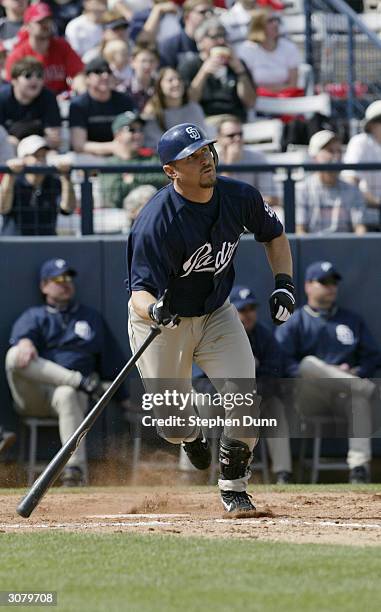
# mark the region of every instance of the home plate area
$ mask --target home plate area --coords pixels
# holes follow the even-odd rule
[[[202,487],[173,488],[169,491],[163,487],[115,487],[104,489],[84,489],[68,492],[57,489],[50,491],[29,519],[21,519],[15,511],[21,495],[11,494],[0,495],[1,514],[0,519],[0,532],[22,533],[45,530],[81,532],[168,534],[180,536],[198,536],[214,538],[239,538],[265,541],[310,542],[353,545],[381,545],[381,492],[370,490],[317,491],[315,487],[310,493],[307,487],[301,491],[274,490],[263,487],[254,487],[250,490],[257,508],[256,512],[243,515],[231,515],[223,512],[217,489]]]

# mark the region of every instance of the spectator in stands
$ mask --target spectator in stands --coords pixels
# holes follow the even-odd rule
[[[44,79],[42,62],[31,56],[21,59],[13,64],[11,70],[11,83],[3,86],[0,90],[0,125],[4,126],[11,135],[12,142],[16,144],[23,138],[32,134],[39,134],[44,136],[50,148],[58,149],[60,145],[61,118],[56,98],[53,92],[43,86]]]
[[[128,194],[124,200],[123,206],[126,213],[126,220],[124,230],[127,234],[130,230],[135,220],[142,209],[156,193],[157,189],[152,185],[148,184],[144,184],[137,187]]]
[[[126,92],[127,85],[131,76],[132,68],[131,70],[128,46],[125,41],[117,40],[112,40],[105,44],[102,55],[109,65],[115,79],[115,90],[117,91]],[[132,99],[131,93],[128,92],[131,98]]]
[[[373,376],[380,362],[380,352],[363,319],[358,315],[337,305],[337,296],[338,284],[342,277],[330,261],[316,261],[307,268],[305,276],[305,290],[307,297],[307,303],[303,308],[298,308],[291,318],[276,330],[276,337],[282,348],[286,361],[286,372],[289,377],[298,377],[304,380],[297,385],[298,399],[297,404],[306,416],[335,414],[352,418],[353,410],[353,428],[355,437],[349,440],[349,449],[347,460],[350,471],[349,476],[350,483],[367,483],[370,478],[369,464],[371,457],[371,442],[367,436],[371,435],[371,404],[376,386],[368,378]]]
[[[0,423],[0,454],[14,444],[16,440],[16,436],[14,432],[6,431],[2,425]]]
[[[180,30],[178,34],[167,39],[161,44],[160,54],[162,65],[177,68],[178,64],[191,54],[198,54],[197,45],[194,36],[195,31],[202,21],[213,15],[213,4],[212,0],[186,0],[182,6],[183,14],[184,28]]]
[[[47,166],[46,155],[49,148],[46,140],[39,136],[33,135],[21,140],[17,149],[17,158],[7,160],[7,165],[11,172],[4,175],[0,189],[0,213],[3,217],[2,235],[55,235],[57,213],[70,214],[76,209],[76,199],[70,179],[70,167],[65,159],[56,159],[55,166],[59,174],[59,179],[53,173],[43,174],[24,174],[24,167],[29,166]]]
[[[181,30],[181,12],[178,5],[171,0],[153,0],[153,4],[152,8],[139,11],[134,14],[130,24],[129,33],[130,38],[136,43],[141,44],[149,44],[157,46],[160,55],[163,41],[177,35]]]
[[[288,424],[279,383],[284,375],[283,371],[284,367],[282,353],[273,333],[265,326],[257,321],[257,314],[258,300],[248,287],[238,285],[234,286],[230,295],[230,301],[237,308],[238,314],[248,336],[256,362],[256,377],[258,388],[258,392],[261,397],[261,414],[268,412],[269,417],[277,419],[277,431],[268,430],[266,439],[269,449],[272,462],[272,470],[276,477],[276,484],[288,484],[291,480],[292,466]]]
[[[175,125],[186,122],[194,123],[205,129],[204,120],[204,114],[200,105],[194,102],[188,100],[184,84],[178,72],[172,68],[163,68],[160,72],[155,88],[155,93],[144,109],[143,116],[147,121],[145,127],[145,144],[155,149],[163,132]]]
[[[117,116],[112,123],[112,129],[114,137],[114,154],[107,162],[112,165],[120,165],[126,163],[132,163],[137,166],[144,164],[159,164],[159,159],[154,153],[152,149],[144,148],[144,135],[143,131],[144,121],[137,113],[129,111]],[[102,174],[102,190],[104,194],[104,200],[110,206],[122,208],[126,196],[139,186],[149,184],[158,189],[168,183],[167,177],[162,173],[137,173]]]
[[[155,86],[158,76],[159,61],[160,62],[158,53],[155,47],[147,46],[141,46],[137,45],[132,51],[131,60],[131,66],[132,70],[126,84],[126,92],[132,99],[139,110],[142,111],[146,103],[151,99],[155,92]]]
[[[17,36],[19,31],[23,24],[23,19],[24,13],[28,5],[28,0],[2,0],[2,5],[5,11],[5,17],[0,19],[0,40],[4,43],[5,47],[8,51],[12,50],[17,41]]]
[[[70,80],[82,70],[83,66],[80,58],[65,39],[54,35],[54,25],[50,8],[45,2],[39,2],[28,7],[24,15],[25,30],[21,40],[6,59],[6,79],[11,80],[11,67],[17,61],[27,56],[33,56],[43,63],[44,69],[45,86],[52,90],[56,95],[70,88]]]
[[[298,67],[302,62],[302,57],[296,45],[291,41],[281,36],[279,26],[280,20],[278,16],[264,9],[253,11],[249,28],[248,39],[239,46],[237,50],[238,55],[248,68],[257,87],[257,95],[276,94],[283,90],[295,91],[295,95],[304,93],[297,90]]]
[[[3,126],[0,125],[0,164],[5,164],[10,158],[14,156],[14,148],[9,141],[9,137],[8,133]]]
[[[124,93],[113,91],[112,86],[112,72],[109,65],[103,58],[99,57],[86,64],[85,71],[87,92],[75,98],[71,101],[69,113],[69,122],[71,133],[72,149],[78,153],[87,153],[104,156],[112,155],[114,151],[114,145],[111,124],[116,116],[126,111],[134,110],[134,106],[130,98]]]
[[[318,171],[310,174],[306,179],[296,184],[296,229],[298,234],[311,233],[354,232],[358,234],[364,234],[366,229],[363,223],[365,208],[364,199],[357,186],[351,185],[340,179],[338,171]],[[308,152],[310,157],[317,163],[329,164],[334,163],[340,163],[342,159],[342,144],[338,135],[330,130],[323,130],[314,134],[310,140]]]
[[[352,137],[349,141],[343,162],[352,164],[374,162],[381,163],[381,100],[377,100],[369,105],[366,109],[363,128],[363,132]],[[358,185],[365,198],[366,208],[364,222],[368,231],[381,231],[381,181],[379,171],[350,170],[343,173],[344,178],[353,184]]]
[[[244,146],[243,131],[243,126],[240,120],[233,116],[226,115],[217,126],[218,148],[220,163],[227,164],[268,164],[265,155],[259,151],[253,151]],[[277,190],[273,180],[272,172],[263,172],[247,171],[243,173],[234,172],[224,172],[221,174],[240,180],[244,181],[256,187],[271,206],[279,206],[280,200],[277,194]]]
[[[46,0],[52,11],[53,18],[57,34],[60,36],[64,36],[66,27],[69,22],[79,16],[82,12],[82,0]]]
[[[83,13],[68,23],[65,32],[65,37],[71,46],[82,59],[87,51],[100,44],[102,39],[103,29],[102,23],[107,6],[107,0],[84,0],[83,5]]]
[[[128,36],[128,23],[122,18],[106,13],[102,22],[103,26],[102,36],[98,44],[87,50],[81,59],[86,63],[87,63],[99,56],[103,56],[103,52],[106,44],[112,41],[121,41],[128,45],[129,41]]]
[[[253,106],[255,102],[255,86],[245,65],[227,44],[225,29],[217,18],[213,17],[204,21],[195,31],[195,38],[199,51],[199,56],[184,60],[179,66],[178,70],[187,87],[189,99],[195,102],[199,102],[203,109],[206,117],[211,118],[210,122],[218,123],[220,114],[233,114],[245,122],[247,109]]]
[[[105,378],[113,378],[123,362],[119,348],[109,332],[100,314],[95,310],[81,304],[76,300],[73,279],[77,272],[63,258],[47,260],[41,267],[39,287],[45,301],[44,305],[32,307],[23,312],[13,325],[10,340],[11,347],[6,356],[6,373],[17,412],[23,416],[47,417],[54,415],[58,416],[60,436],[62,444],[66,442],[82,422],[87,410],[89,397],[93,400],[98,399],[106,385],[100,383],[99,373]],[[83,484],[86,467],[85,446],[82,442],[71,457],[63,473],[63,485],[72,486]]]

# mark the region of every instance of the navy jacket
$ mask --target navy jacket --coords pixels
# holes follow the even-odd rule
[[[170,311],[186,317],[199,316],[213,312],[223,304],[229,296],[234,279],[233,257],[238,246],[240,237],[247,230],[253,232],[257,241],[268,242],[282,234],[284,228],[275,213],[263,200],[258,190],[248,184],[225,177],[218,177],[213,196],[209,203],[202,204],[190,202],[178,194],[172,184],[159,191],[142,210],[134,224],[127,243],[127,284],[129,291],[147,290],[158,299],[168,287],[171,296]]]
[[[113,379],[119,371],[123,365],[124,359],[116,343],[113,339],[101,316],[96,310],[74,302],[66,311],[60,311],[48,305],[37,306],[29,308],[16,320],[11,331],[10,344],[15,346],[21,338],[29,338],[35,345],[40,357],[54,362],[66,368],[79,371],[85,376],[94,371],[98,371],[104,379]]]
[[[286,372],[289,377],[294,377],[298,375],[300,361],[307,356],[315,356],[331,365],[338,365],[347,362],[351,367],[358,368],[357,374],[361,377],[370,377],[374,375],[376,369],[381,363],[381,354],[363,319],[357,314],[341,308],[335,307],[327,317],[307,306],[298,309],[289,320],[277,328],[276,337],[282,348],[286,361]]]

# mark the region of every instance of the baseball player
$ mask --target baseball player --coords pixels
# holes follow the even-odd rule
[[[263,200],[260,193],[253,187],[240,181],[216,176],[217,156],[214,146],[215,140],[210,140],[198,126],[186,123],[173,127],[163,134],[157,147],[163,169],[172,182],[151,199],[139,215],[128,238],[127,250],[128,286],[131,296],[129,303],[129,336],[132,349],[136,350],[146,336],[152,321],[162,326],[162,333],[150,346],[138,361],[138,367],[146,388],[156,388],[163,379],[169,386],[176,381],[181,391],[191,392],[192,362],[197,363],[219,391],[252,389],[255,376],[255,363],[250,344],[236,309],[228,301],[234,278],[233,258],[241,235],[247,230],[253,232],[257,241],[263,242],[275,280],[275,288],[270,297],[270,306],[273,322],[280,324],[287,320],[293,312],[295,303],[291,252],[282,225],[274,212]],[[225,425],[220,444],[220,477],[218,482],[224,507],[227,512],[256,510],[246,490],[250,474],[248,467],[257,438],[256,429],[237,436],[236,428]],[[185,425],[167,425],[162,419],[158,433],[170,442],[182,445],[191,462],[199,469],[206,469],[211,463],[210,450],[199,426],[193,424],[194,407],[192,401],[187,401],[181,412]],[[165,404],[154,408],[155,417],[160,418],[176,411],[176,407]],[[242,411],[237,402],[227,411],[232,419]],[[257,406],[250,408],[255,413]]]

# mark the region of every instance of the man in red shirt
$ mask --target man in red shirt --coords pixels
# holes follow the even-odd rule
[[[26,56],[35,56],[44,66],[44,84],[56,94],[58,94],[70,88],[70,80],[82,70],[83,64],[80,58],[63,37],[53,36],[53,25],[52,12],[49,6],[43,1],[28,7],[24,15],[24,27],[20,35],[20,41],[8,57],[5,64],[7,81],[11,79],[10,74],[12,63]]]

